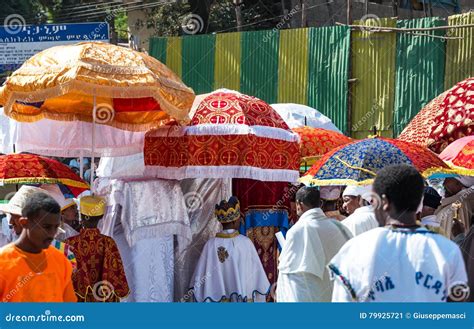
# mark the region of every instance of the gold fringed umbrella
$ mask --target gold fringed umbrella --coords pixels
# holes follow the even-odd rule
[[[20,122],[32,122],[45,118],[63,121],[81,121],[102,123],[125,130],[142,131],[168,123],[172,118],[187,123],[188,114],[195,96],[192,90],[185,85],[172,71],[159,61],[146,54],[122,47],[100,42],[83,42],[77,44],[52,47],[34,55],[9,77],[0,91],[0,103],[4,106],[6,115]]]

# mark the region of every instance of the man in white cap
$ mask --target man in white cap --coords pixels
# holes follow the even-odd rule
[[[76,236],[80,233],[77,231],[66,222],[65,218],[67,213],[72,213],[77,215],[77,209],[76,204],[72,198],[66,199],[57,184],[47,184],[40,187],[42,189],[48,194],[55,199],[55,200],[59,205],[61,209],[61,221],[60,228],[62,229],[57,232],[56,239],[63,242],[70,237]]]
[[[341,214],[338,208],[338,201],[341,195],[341,186],[321,186],[320,189],[321,208],[327,217],[335,219],[341,221],[347,217]]]
[[[346,219],[342,221],[342,224],[346,226],[351,232],[353,236],[356,236],[379,226],[375,216],[374,209],[370,203],[371,199],[371,193],[372,185],[367,186],[347,186],[343,193],[343,200],[344,202],[343,207],[347,213],[352,213]],[[356,201],[358,206],[356,209]]]
[[[474,215],[474,177],[466,176],[459,176],[452,178],[446,178],[444,182],[445,197],[436,211],[435,214],[440,222],[440,226],[445,231],[447,236],[454,240],[458,235],[468,231],[472,223],[472,218]]]
[[[21,187],[9,201],[8,204],[0,204],[0,211],[8,215],[9,219],[9,223],[11,230],[11,235],[9,236],[8,243],[16,241],[20,236],[23,230],[20,220],[22,216],[22,211],[29,197],[36,193],[40,192],[45,193],[45,191],[38,187],[28,186],[25,185]],[[76,257],[70,249],[68,245],[55,239],[51,243],[51,245],[62,252],[71,263],[74,271],[77,265]],[[58,234],[65,233],[61,228],[58,228],[56,235]]]

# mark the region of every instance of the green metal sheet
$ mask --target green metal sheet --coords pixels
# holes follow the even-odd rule
[[[240,91],[243,93],[255,96],[269,103],[276,103],[278,92],[278,62],[279,40],[279,32],[274,30],[242,32],[241,39],[241,48]]]
[[[352,50],[351,54],[352,68],[352,78],[358,79],[352,87],[352,101],[351,108],[352,112],[351,129],[354,138],[364,138],[371,134],[374,126],[381,135],[387,137],[392,137],[393,112],[395,89],[395,70],[396,36],[395,32],[377,32],[365,30],[352,32]],[[354,23],[372,26],[396,27],[396,19],[390,18],[382,18],[378,19],[371,19]]]
[[[184,83],[193,89],[196,94],[208,93],[213,91],[214,83],[215,38],[215,35],[200,35],[196,36],[184,36],[182,42],[182,78]]]
[[[311,28],[309,32],[309,68],[308,91],[308,105],[316,109],[330,118],[339,129],[344,132],[348,131],[347,119],[348,71],[350,48],[350,28],[345,26],[332,27]]]
[[[157,59],[164,64],[166,64],[167,42],[167,38],[163,37],[160,37],[156,38],[150,38],[149,45],[149,55]]]
[[[459,39],[451,39],[447,41],[446,52],[446,65],[445,90],[449,89],[457,83],[467,78],[474,76],[474,28],[461,28],[457,29],[448,30],[448,36]],[[447,23],[451,26],[474,24],[474,12],[465,13],[465,14],[450,16]]]
[[[397,40],[396,81],[394,115],[394,135],[398,136],[404,128],[417,113],[430,101],[444,90],[444,78],[445,42],[443,39],[404,33],[398,33]],[[400,20],[396,23],[398,28],[426,28],[446,25],[445,20],[436,17],[408,20]],[[445,36],[445,30],[437,30],[424,32],[437,36]]]

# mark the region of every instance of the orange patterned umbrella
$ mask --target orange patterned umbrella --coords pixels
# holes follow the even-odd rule
[[[88,189],[88,184],[84,181],[67,166],[57,161],[52,159],[31,154],[11,154],[0,156],[0,184],[62,184],[67,186],[75,196]]]
[[[149,55],[127,48],[100,42],[83,42],[75,44],[52,47],[34,55],[9,77],[0,91],[0,104],[4,105],[6,115],[20,122],[33,122],[46,118],[61,121],[76,121],[95,122],[130,131],[144,131],[167,123],[173,118],[179,121],[188,122],[188,114],[195,96],[192,90],[183,83],[178,76],[162,63]]]
[[[300,150],[301,162],[303,162],[307,165],[311,165],[324,154],[339,146],[346,144],[352,141],[352,139],[340,133],[320,128],[316,128],[306,126],[298,128],[293,128],[292,130],[299,135],[300,139],[300,144],[299,142]]]
[[[474,136],[468,136],[458,140],[447,146],[444,150],[440,155],[440,158],[447,162],[449,164],[457,169],[462,173],[468,175],[474,175]]]
[[[439,154],[444,148],[457,139],[474,134],[474,78],[469,78],[457,84],[434,99],[423,108],[412,120],[403,131],[398,138],[402,140],[410,142],[426,147]]]

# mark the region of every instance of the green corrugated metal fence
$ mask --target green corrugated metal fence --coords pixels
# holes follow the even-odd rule
[[[416,36],[412,34],[400,33],[397,36],[396,86],[395,91],[394,122],[394,135],[398,136],[404,128],[409,122],[420,110],[425,105],[444,90],[444,74],[445,42],[443,39],[424,36]],[[435,17],[410,20],[401,20],[397,22],[397,27],[402,28],[426,28],[446,25],[445,20]],[[445,30],[434,30],[436,31],[426,32],[438,36],[445,36]]]
[[[467,78],[474,76],[474,61],[473,57],[474,49],[474,28],[450,29],[448,33],[449,37],[462,38],[460,39],[451,39],[447,41],[446,52],[446,67],[445,90],[450,88],[457,83]],[[461,25],[474,24],[474,12],[462,14],[449,17],[449,25]]]
[[[334,27],[311,28],[309,35],[309,66],[308,89],[308,99],[307,104],[312,107],[317,109],[328,117],[344,132],[348,132],[347,121],[347,107],[348,77],[349,52],[350,42],[350,29],[344,26]]]
[[[433,98],[459,81],[474,75],[474,28],[450,30],[446,36],[463,38],[446,41],[417,33],[405,33],[362,31],[351,31],[346,25],[329,27],[283,30],[278,29],[236,33],[163,38],[152,38],[150,42],[150,54],[164,63],[180,76],[197,94],[206,93],[220,87],[231,88],[262,99],[268,103],[293,102],[309,105],[329,117],[341,130],[358,138],[363,138],[372,133],[373,125],[384,136],[398,135],[415,114]],[[410,20],[381,19],[364,21],[365,25],[407,28],[423,28],[441,26],[447,23],[438,17]],[[449,25],[474,24],[474,12],[450,17]],[[352,65],[351,78],[357,79],[351,86],[351,113],[349,112],[348,99],[349,59]],[[445,30],[425,31],[440,37],[446,34]],[[350,126],[347,119],[351,114]]]

